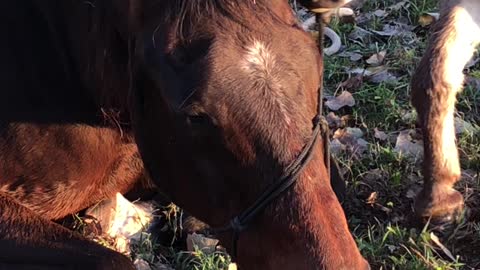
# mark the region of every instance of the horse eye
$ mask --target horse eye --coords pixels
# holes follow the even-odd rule
[[[206,55],[207,55],[210,48],[211,43],[211,39],[199,39],[189,42],[191,43],[178,45],[167,57],[169,62],[175,69],[180,70],[187,66],[192,64],[201,59]]]

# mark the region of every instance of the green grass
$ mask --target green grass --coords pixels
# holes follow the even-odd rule
[[[388,53],[383,64],[398,80],[386,83],[372,83],[365,79],[359,89],[349,89],[356,101],[356,106],[335,112],[338,116],[349,116],[347,126],[361,128],[365,135],[364,139],[369,142],[369,149],[363,156],[355,157],[346,151],[338,156],[347,180],[348,194],[344,207],[351,228],[362,253],[371,264],[373,269],[480,269],[480,180],[478,174],[480,170],[480,134],[478,127],[480,123],[480,92],[477,87],[467,86],[459,96],[457,116],[477,128],[475,132],[466,132],[458,137],[462,170],[473,177],[464,176],[457,188],[463,193],[471,214],[457,226],[452,236],[440,238],[440,242],[453,254],[454,258],[449,258],[432,239],[430,227],[419,227],[412,223],[413,217],[412,207],[414,195],[422,187],[421,165],[394,152],[395,140],[380,141],[374,137],[374,128],[395,136],[400,130],[415,130],[416,115],[410,103],[410,94],[409,81],[425,49],[428,36],[428,29],[416,27],[409,34],[389,37],[371,37],[364,43],[347,38],[355,28],[341,25],[338,21],[333,21],[332,28],[340,33],[346,51],[360,53],[365,60],[374,53],[384,50]],[[382,30],[384,24],[399,21],[410,25],[417,26],[418,17],[426,12],[437,12],[437,1],[429,0],[411,0],[407,5],[383,18],[375,18],[357,27],[367,30]],[[339,93],[338,85],[349,78],[348,69],[369,67],[364,60],[353,62],[339,54],[325,58],[325,89],[327,94],[334,95]],[[400,1],[369,1],[360,9],[360,14],[365,14],[379,9],[389,11],[388,7]],[[480,78],[479,64],[467,70],[467,76],[476,79]]]
[[[174,261],[175,269],[184,270],[208,270],[227,269],[231,261],[230,257],[225,252],[219,251],[212,253],[206,253],[196,248],[194,252],[180,252],[176,253],[174,257]]]

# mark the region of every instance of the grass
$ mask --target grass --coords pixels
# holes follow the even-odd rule
[[[333,22],[333,28],[341,34],[346,51],[360,53],[365,59],[374,53],[385,50],[387,55],[383,64],[398,79],[385,83],[373,83],[366,81],[356,89],[350,89],[356,102],[356,106],[334,112],[340,116],[346,116],[350,119],[346,126],[361,128],[369,145],[368,151],[359,158],[347,152],[338,155],[346,176],[348,187],[348,198],[344,205],[351,229],[362,253],[371,264],[373,269],[480,269],[480,195],[480,180],[478,174],[480,167],[480,132],[466,132],[458,137],[462,169],[465,173],[457,187],[465,196],[471,214],[460,223],[449,237],[441,237],[439,241],[452,255],[451,259],[434,240],[430,227],[419,227],[412,223],[413,212],[412,207],[414,195],[421,188],[422,178],[420,164],[400,155],[394,151],[395,140],[380,141],[373,136],[375,128],[394,135],[403,130],[415,130],[415,113],[409,101],[410,92],[409,80],[424,51],[429,31],[417,26],[418,17],[426,12],[438,11],[435,0],[412,0],[399,10],[393,11],[387,17],[378,17],[357,26],[368,31],[383,29],[383,25],[401,21],[414,27],[409,34],[389,37],[374,37],[363,43],[347,38],[356,28],[343,26],[338,22]],[[325,58],[325,88],[327,95],[334,95],[343,90],[337,86],[350,77],[347,70],[366,67],[365,61],[352,62],[338,54]],[[480,92],[476,86],[468,85],[459,96],[457,116],[478,128],[480,121],[479,107]],[[376,10],[387,10],[399,1],[384,0],[386,1],[366,1],[359,14],[371,13]],[[480,77],[478,66],[473,66],[467,70],[467,75],[475,80]]]

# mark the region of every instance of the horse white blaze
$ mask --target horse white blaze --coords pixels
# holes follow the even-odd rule
[[[246,47],[246,54],[244,58],[245,60],[242,66],[243,70],[250,74],[250,75],[254,81],[258,82],[258,85],[268,86],[270,87],[263,87],[269,91],[264,94],[269,97],[272,102],[277,105],[285,123],[289,126],[291,122],[286,105],[283,101],[285,98],[285,92],[282,86],[281,79],[274,71],[276,63],[276,58],[269,47],[267,43],[257,40],[253,40],[253,45]]]

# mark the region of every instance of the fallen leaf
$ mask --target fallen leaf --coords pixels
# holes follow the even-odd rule
[[[334,129],[340,127],[342,123],[342,119],[333,112],[329,112],[326,116],[326,119],[328,124],[331,129]]]
[[[156,263],[152,269],[153,270],[173,270],[175,269],[170,266],[166,264],[160,263]]]
[[[368,171],[364,173],[362,177],[364,181],[369,182],[376,182],[387,177],[387,173],[377,168]]]
[[[413,27],[405,24],[399,23],[395,23],[393,24],[387,24],[383,26],[383,30],[382,31],[378,31],[372,30],[372,32],[377,34],[378,35],[388,37],[399,35],[399,34],[405,32],[410,31],[414,28]]]
[[[219,242],[219,240],[211,238],[206,237],[200,234],[193,233],[188,235],[187,236],[187,250],[192,252],[195,251],[195,247],[196,247],[203,252],[209,254],[213,253],[216,249],[216,247]]]
[[[369,196],[366,201],[366,203],[372,205],[376,203],[378,197],[378,193],[376,192],[372,192]]]
[[[363,137],[364,134],[362,130],[358,128],[346,127],[348,128],[336,130],[333,136],[334,139],[338,139],[342,142],[347,143],[360,138]]]
[[[412,139],[411,135],[409,130],[403,130],[405,131],[401,131],[397,138],[396,143],[394,150],[396,152],[410,159],[412,159],[416,161],[421,161],[423,158],[423,142],[420,140],[416,141]]]
[[[368,81],[378,84],[384,82],[390,82],[397,81],[398,79],[398,78],[386,70],[374,74],[373,75],[368,77]]]
[[[415,198],[417,193],[412,189],[409,189],[406,194],[405,196],[410,199],[414,199]]]
[[[339,84],[338,88],[341,89],[349,91],[354,92],[361,88],[361,87],[363,84],[363,76],[359,74],[351,77],[344,81]]]
[[[472,124],[458,117],[455,117],[454,121],[455,131],[456,134],[470,133],[474,134],[477,130]]]
[[[363,136],[363,132],[358,128],[352,128],[348,127],[348,128],[336,130],[333,136],[334,139],[338,139],[340,143],[344,145],[348,151],[358,157],[365,152],[368,148],[368,142],[361,138]]]
[[[405,0],[403,1],[401,1],[393,5],[388,7],[388,9],[393,11],[397,11],[404,7],[409,2]]]
[[[386,55],[386,51],[384,50],[374,54],[367,59],[366,62],[371,65],[377,66],[381,64],[384,60]]]
[[[350,60],[355,62],[360,60],[364,57],[360,54],[356,53],[352,53],[350,56]]]
[[[421,15],[420,14],[418,21],[419,24],[423,27],[429,26],[430,25],[437,21],[439,18],[439,13],[425,13]]]
[[[351,52],[346,51],[339,53],[338,56],[343,57],[348,57],[350,60],[355,62],[361,60],[363,58],[362,54],[355,52]]]
[[[365,140],[361,138],[360,138],[358,139],[357,140],[357,145],[361,148],[366,150],[368,147],[368,142]]]
[[[384,132],[379,130],[378,128],[374,128],[374,137],[382,141],[384,141],[388,139],[388,135]]]
[[[346,91],[343,91],[340,95],[332,99],[326,101],[325,104],[330,110],[336,111],[345,106],[347,106],[351,107],[355,105],[355,101],[353,97],[350,92]]]
[[[350,74],[355,75],[361,75],[368,76],[373,74],[372,71],[367,70],[369,69],[359,68],[352,68],[354,69],[349,69],[347,70]]]
[[[368,42],[372,36],[372,33],[360,27],[356,26],[352,32],[348,35],[348,38],[352,40],[358,40],[364,43]]]
[[[346,146],[343,144],[337,139],[333,139],[330,143],[329,146],[330,152],[334,155],[338,155],[342,152],[346,150]]]
[[[347,71],[351,74],[356,74],[366,76],[372,76],[376,74],[377,74],[389,69],[387,67],[382,65],[383,66],[376,66],[370,67],[366,69],[362,68],[358,68],[348,69]]]
[[[151,270],[151,268],[149,264],[145,260],[136,258],[133,263],[136,269],[139,270]]]
[[[417,116],[417,115],[416,111],[404,111],[402,115],[401,116],[402,121],[407,122],[414,122],[416,120]]]
[[[386,11],[379,9],[375,11],[374,10],[373,14],[378,17],[385,17],[389,14]]]

